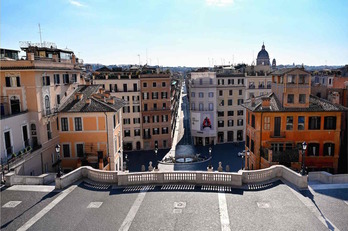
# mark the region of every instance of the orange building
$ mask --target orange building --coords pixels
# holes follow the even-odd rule
[[[311,89],[310,81],[311,77],[310,73],[300,68],[295,68],[291,69],[282,69],[272,73],[272,93],[268,95],[251,99],[244,104],[247,112],[246,137],[246,150],[250,150],[250,156],[246,156],[245,169],[255,169],[266,168],[273,164],[282,164],[297,170],[301,169],[302,155],[302,143],[305,141],[308,145],[305,154],[305,165],[308,170],[316,170],[323,169],[332,172],[337,172],[340,144],[342,112],[348,109],[345,107],[333,104],[328,101],[310,95]]]
[[[112,96],[104,91],[101,85],[80,85],[59,109],[59,135],[60,139],[62,164],[63,171],[67,172],[83,165],[88,165],[98,169],[105,169],[115,171],[119,171],[123,169],[122,144],[122,107],[125,105],[123,100]]]

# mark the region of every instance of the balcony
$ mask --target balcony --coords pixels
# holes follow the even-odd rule
[[[249,89],[255,89],[255,85],[249,85]]]
[[[273,131],[270,136],[272,138],[285,138],[286,137],[286,133],[281,131],[279,132],[277,132]]]

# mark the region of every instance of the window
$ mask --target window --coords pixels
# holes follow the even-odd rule
[[[70,144],[64,144],[62,145],[63,147],[63,157],[65,158],[69,158],[70,156]]]
[[[249,149],[250,138],[247,134],[246,136],[246,144],[245,144]]]
[[[233,95],[233,90],[229,90],[229,94],[230,96]]]
[[[242,90],[239,90],[239,95],[242,95]]]
[[[209,82],[212,86],[213,83],[213,80],[214,79],[210,78],[209,81]]]
[[[233,101],[234,100],[230,99],[228,101],[228,106],[232,106],[233,105]]]
[[[251,143],[250,148],[251,152],[254,153],[254,141],[255,140],[251,139]]]
[[[287,103],[294,103],[294,94],[288,94],[287,101]]]
[[[143,116],[143,123],[150,123],[150,117],[148,116]]]
[[[237,122],[237,126],[243,126],[243,119],[238,119]]]
[[[191,110],[195,110],[195,103],[191,103]]]
[[[335,130],[336,128],[336,117],[332,116],[326,116],[328,117],[324,117],[324,129],[327,130]]]
[[[203,79],[199,79],[199,84],[202,85],[203,83]]]
[[[208,95],[209,98],[213,98],[214,97],[214,93],[213,92],[209,92]]]
[[[227,134],[227,138],[228,142],[232,142],[233,140],[233,131],[228,131]]]
[[[51,122],[49,120],[46,126],[47,126],[47,132],[48,140],[52,139],[51,123]]]
[[[204,97],[204,93],[203,92],[199,92],[199,98],[203,98]]]
[[[154,115],[153,118],[153,123],[158,123],[159,121],[159,115]]]
[[[123,113],[130,113],[130,106],[124,106],[123,109]]]
[[[242,116],[244,111],[242,110],[238,110],[237,113],[238,116]]]
[[[152,99],[158,99],[158,92],[152,92]]]
[[[140,136],[140,129],[134,129],[134,136]]]
[[[84,157],[84,144],[76,144],[76,147],[77,157]]]
[[[133,83],[133,91],[136,92],[137,92],[137,84],[135,83]]]
[[[315,143],[309,143],[308,146],[307,155],[310,156],[318,156],[319,154],[319,144]]]
[[[293,130],[293,116],[287,116],[286,123],[286,130]]]
[[[168,134],[168,127],[163,127],[162,130],[162,134]]]
[[[56,96],[57,101],[57,105],[60,105],[60,95],[58,93]]]
[[[219,96],[223,96],[223,91],[221,90],[219,90]]]
[[[123,119],[123,124],[130,124],[130,118],[126,118],[128,119]]]
[[[295,84],[295,75],[288,75],[287,78],[289,84]]]
[[[191,92],[191,97],[195,97],[195,92]]]
[[[234,116],[234,111],[228,111],[228,116]]]
[[[243,99],[238,99],[238,105],[244,104],[243,103]]]
[[[328,81],[328,85],[332,85],[332,78],[329,78]]]
[[[249,93],[249,98],[254,98],[254,93]]]
[[[266,130],[270,130],[270,117],[268,116],[266,117],[264,117],[264,129]]]
[[[113,128],[117,127],[116,126],[116,115],[113,115]]]
[[[298,130],[304,130],[305,126],[305,117],[303,116],[299,116],[298,119]]]
[[[76,117],[75,119],[74,117],[75,125],[75,131],[82,131],[82,121],[81,117]]]
[[[153,106],[153,110],[157,110],[157,103],[154,103]]]
[[[162,82],[162,87],[165,87],[166,86],[166,82]]]
[[[144,106],[144,111],[148,111],[148,104],[145,103]]]
[[[326,143],[324,144],[324,148],[323,152],[324,151],[323,155],[326,156],[332,156],[334,155],[334,151],[335,145],[334,143]]]
[[[42,76],[42,85],[45,86],[50,86],[50,76]]]
[[[238,79],[238,85],[241,84],[243,85],[244,83],[244,79]]]
[[[305,84],[306,80],[306,76],[308,75],[299,75],[299,84]]]
[[[203,111],[203,103],[199,103],[199,111]]]
[[[130,130],[124,130],[124,136],[126,137],[130,137],[131,135]]]
[[[133,106],[133,112],[140,112],[140,106]]]
[[[218,127],[224,127],[224,121],[223,120],[219,120],[218,123]]]
[[[254,129],[255,127],[255,115],[252,115],[251,118],[252,118],[251,121],[251,125]]]
[[[64,84],[68,84],[69,82],[69,74],[63,74],[63,82]]]
[[[159,128],[153,128],[153,135],[158,135],[159,133]]]
[[[140,124],[140,118],[133,118],[133,123],[136,124]]]
[[[146,100],[150,97],[149,96],[148,92],[143,92],[143,99]]]
[[[147,87],[147,83],[145,81],[143,84],[143,87]]]
[[[167,92],[161,92],[161,98],[163,99],[167,99]]]
[[[153,87],[156,87],[156,82],[153,82]]]
[[[223,117],[224,115],[224,111],[218,111],[218,117]]]
[[[60,75],[58,74],[54,74],[54,83],[55,85],[59,85],[60,83]]]
[[[213,111],[213,107],[214,109],[213,104],[214,103],[209,103],[209,110],[212,111]]]
[[[221,100],[220,106],[224,106],[224,100]]]
[[[234,120],[228,120],[228,127],[230,127],[234,126]]]
[[[64,131],[68,131],[69,130],[68,125],[68,118],[61,118],[61,130]]]
[[[299,94],[299,103],[301,104],[305,104],[306,102],[306,95],[304,94]]]
[[[168,120],[168,115],[162,115],[162,122],[167,122]]]
[[[321,117],[315,116],[313,117],[309,117],[309,122],[308,129],[311,130],[320,130]]]
[[[77,82],[77,74],[72,74],[72,82],[75,83]]]

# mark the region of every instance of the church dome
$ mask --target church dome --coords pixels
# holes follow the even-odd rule
[[[257,56],[257,65],[270,65],[270,61],[268,52],[265,50],[265,46],[263,43],[261,51],[260,50]]]

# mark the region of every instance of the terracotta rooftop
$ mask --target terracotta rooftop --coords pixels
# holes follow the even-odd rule
[[[121,109],[125,104],[124,100],[98,92],[100,87],[101,89],[101,85],[80,85],[75,91],[59,109],[59,112],[73,112],[71,113],[78,112],[115,112]]]
[[[270,93],[270,94],[265,96],[270,98],[270,108],[263,108],[261,107],[262,103],[262,97],[266,97],[264,96],[255,97],[254,99],[255,101],[253,105],[250,98],[250,100],[246,100],[244,104],[242,106],[252,111],[259,112],[265,111],[284,112],[304,112],[309,111],[313,112],[334,111],[348,111],[348,108],[344,107],[343,106],[334,104],[328,101],[315,96],[310,95],[309,104],[309,108],[286,108],[281,105],[281,103],[275,95],[274,93]]]

